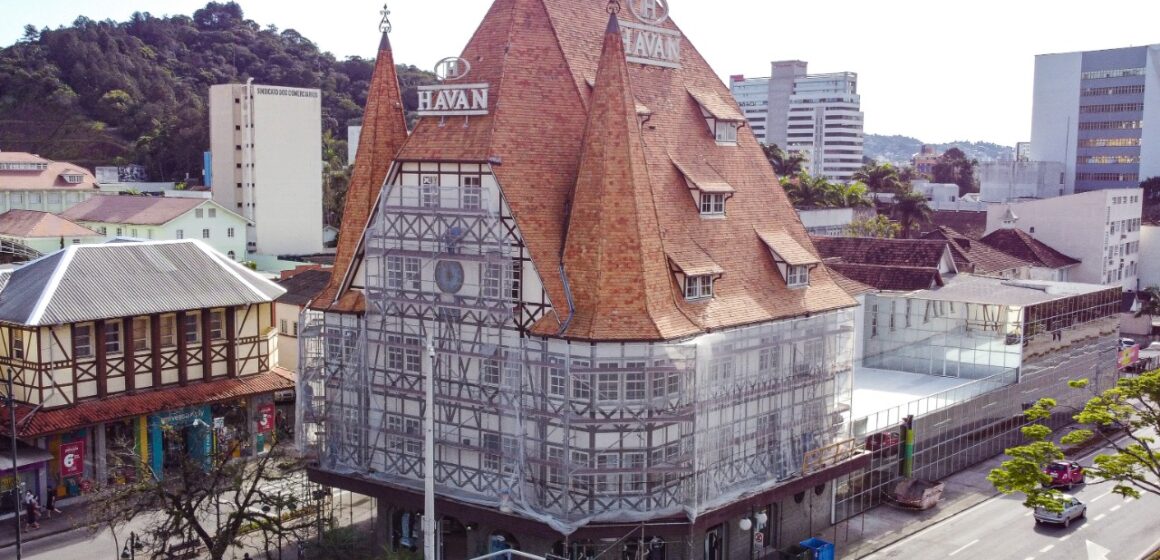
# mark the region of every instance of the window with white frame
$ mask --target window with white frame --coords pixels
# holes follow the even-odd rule
[[[622,476],[623,488],[623,492],[628,493],[639,493],[645,491],[645,478],[646,456],[644,452],[625,452],[623,458],[623,463],[624,467],[632,471]]]
[[[700,215],[723,215],[725,212],[725,194],[719,193],[706,193],[702,192],[700,195]]]
[[[563,367],[563,360],[559,358],[548,357],[548,365],[544,366],[545,375],[547,379],[548,392],[550,396],[559,397],[566,397],[566,378]]]
[[[800,287],[807,286],[809,282],[809,268],[805,265],[788,265],[787,282],[787,287]]]
[[[105,350],[107,354],[115,354],[121,352],[121,325],[119,321],[110,321],[105,324],[105,334],[104,338]]]
[[[481,176],[464,176],[462,179],[462,209],[477,210],[481,208],[482,201]]]
[[[20,360],[24,359],[24,348],[23,331],[18,329],[12,329],[12,354],[13,358]]]
[[[425,184],[421,186],[421,206],[427,208],[436,208],[440,206],[440,190],[438,185],[432,184]]]
[[[709,275],[700,275],[696,276],[687,276],[685,279],[685,296],[687,300],[694,300],[712,297],[713,293],[713,278]]]
[[[498,263],[489,263],[484,264],[484,273],[482,281],[482,296],[485,298],[500,298],[502,293],[503,266]]]
[[[646,374],[642,371],[624,373],[624,380],[625,401],[638,401],[645,400],[646,396]],[[635,367],[630,364],[625,367]],[[642,363],[639,367],[643,367]]]
[[[227,237],[230,238],[234,238],[235,236],[235,229],[231,227],[227,229]]]
[[[591,375],[586,373],[578,373],[582,369],[586,369],[590,367],[590,363],[586,360],[572,360],[571,390],[573,399],[581,401],[586,401],[592,398],[592,390]]]
[[[420,420],[413,418],[404,418],[404,430],[408,436],[405,442],[404,452],[409,455],[419,456],[422,455],[423,444],[419,436],[421,435]]]
[[[202,230],[202,238],[205,239],[209,239],[210,237],[210,229],[206,228]]]
[[[404,257],[404,276],[405,286],[409,289],[417,290],[421,289],[421,259],[416,257]]]
[[[587,470],[590,466],[590,456],[588,452],[575,450],[573,449],[570,454],[572,468]],[[590,488],[592,479],[591,475],[573,475],[570,480],[571,488],[580,492],[586,492]]]
[[[178,229],[177,231],[176,229],[176,239],[184,239],[184,232],[182,229]],[[101,233],[104,234],[105,232],[103,226],[102,229]]]
[[[617,373],[599,373],[597,376],[597,402],[615,402],[620,400],[620,375]]]
[[[715,120],[715,137],[717,143],[724,144],[735,144],[737,139],[737,132],[739,123],[730,121]]]
[[[214,208],[209,208],[208,211],[208,217],[211,218],[216,218],[216,209]]]
[[[780,343],[774,339],[763,343],[763,347],[759,353],[759,372],[764,375],[775,375],[780,367],[780,360],[781,356]]]
[[[176,320],[175,315],[165,315],[161,317],[160,326],[160,339],[162,347],[171,347],[175,345]]]
[[[388,255],[386,258],[387,274],[387,287],[394,290],[402,289],[404,284],[404,257],[395,255]]]
[[[195,218],[203,218],[203,209],[199,208],[195,209]]]
[[[563,488],[564,480],[561,465],[564,455],[562,447],[548,445],[546,448],[546,458],[547,462],[545,479],[548,487],[553,488]]]
[[[497,359],[489,358],[483,360],[481,364],[481,382],[486,385],[498,386],[501,382],[501,370]]]
[[[193,344],[200,341],[200,314],[195,312],[185,314],[184,321],[185,332],[184,339],[187,344]]]
[[[218,340],[224,338],[225,310],[218,310],[210,311],[210,334],[211,340]]]
[[[599,494],[616,494],[619,488],[619,474],[597,474],[595,477],[595,491]],[[601,472],[612,471],[619,469],[620,465],[620,457],[618,453],[599,453],[596,457],[596,469]]]
[[[417,338],[406,338],[404,341],[405,344],[404,351],[405,371],[412,373],[420,373],[422,369],[422,360],[420,348],[420,340]]]

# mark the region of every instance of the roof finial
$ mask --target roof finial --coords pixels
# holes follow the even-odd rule
[[[611,14],[619,14],[621,10],[621,3],[617,0],[609,0],[606,10]]]
[[[392,29],[391,24],[389,20],[390,11],[387,6],[387,4],[384,4],[382,10],[380,10],[382,17],[379,28],[382,33],[390,33]]]

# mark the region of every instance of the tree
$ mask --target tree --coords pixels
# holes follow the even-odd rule
[[[1140,302],[1140,307],[1135,313],[1134,317],[1140,317],[1144,315],[1148,315],[1153,317],[1160,316],[1160,287],[1152,286],[1142,290],[1137,294],[1137,298]]]
[[[901,230],[901,226],[896,222],[889,220],[885,215],[876,215],[871,218],[864,218],[856,219],[849,224],[848,229],[849,235],[853,237],[858,237],[895,238]]]
[[[1102,444],[1110,448],[1109,452],[1096,454],[1090,466],[1085,466],[1085,474],[1097,483],[1109,482],[1113,484],[1112,492],[1126,498],[1139,498],[1144,492],[1160,496],[1160,454],[1154,434],[1160,431],[1160,369],[1137,376],[1121,378],[1116,385],[1093,396],[1072,417],[1079,425],[1061,438],[1060,443],[1067,445]],[[1058,490],[1046,487],[1051,478],[1043,472],[1046,465],[1065,456],[1062,449],[1049,439],[1053,430],[1039,423],[1051,417],[1058,405],[1055,399],[1043,398],[1027,411],[1024,416],[1033,423],[1022,428],[1023,435],[1030,440],[1028,444],[1006,449],[1009,458],[987,476],[997,490],[1006,494],[1021,493],[1025,495],[1024,506],[1031,508],[1041,506],[1053,511],[1062,511],[1061,494]],[[1073,389],[1088,390],[1088,380],[1082,379],[1068,383]]]
[[[900,223],[902,233],[906,238],[910,238],[913,231],[919,229],[922,223],[930,223],[931,212],[924,194],[913,190],[908,190],[895,195],[893,204],[890,209],[890,215]]]
[[[850,208],[871,207],[872,203],[868,197],[868,190],[865,184],[856,181],[849,183],[844,183],[830,184],[830,205],[835,207]]]
[[[230,549],[241,545],[241,538],[250,532],[259,531],[268,546],[273,538],[282,537],[293,539],[313,526],[304,496],[284,494],[286,481],[301,470],[301,463],[278,446],[261,456],[250,458],[232,458],[231,449],[205,459],[186,456],[175,466],[167,467],[164,480],[133,447],[132,442],[120,442],[116,446],[121,452],[115,454],[109,469],[116,472],[139,472],[138,481],[100,488],[89,501],[89,517],[85,524],[92,530],[110,529],[115,539],[132,519],[145,520],[144,528],[139,530],[146,553],[159,558],[174,544],[194,541],[207,549],[206,556],[215,560],[222,560]],[[173,429],[170,437],[182,437],[179,431]]]
[[[787,153],[775,144],[761,146],[767,159],[771,164],[777,176],[782,177],[787,177],[795,175],[801,172],[802,165],[806,159],[800,153],[794,152]]]
[[[866,165],[856,171],[853,175],[853,179],[864,183],[871,192],[878,193],[899,193],[903,191],[903,183],[896,168],[888,163],[876,163],[874,164]]]
[[[805,173],[800,173],[786,181],[784,188],[793,205],[800,208],[815,208],[831,206],[833,198],[831,185],[824,177],[813,177]]]
[[[953,183],[959,186],[959,196],[978,191],[978,186],[974,172],[978,164],[978,160],[967,159],[966,154],[958,148],[952,147],[944,152],[932,168],[932,180],[936,183]]]

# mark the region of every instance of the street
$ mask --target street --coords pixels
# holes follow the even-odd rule
[[[866,558],[876,560],[899,559],[962,558],[982,558],[1032,560],[1071,560],[1138,559],[1160,546],[1160,539],[1155,512],[1160,510],[1160,497],[1146,493],[1140,500],[1125,500],[1110,493],[1111,483],[1078,486],[1070,492],[1088,505],[1086,519],[1074,522],[1068,527],[1035,524],[1031,511],[1021,506],[1022,496],[1005,496],[989,500],[946,521],[900,541]]]

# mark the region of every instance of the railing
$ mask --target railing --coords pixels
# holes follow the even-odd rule
[[[989,377],[968,383],[924,397],[857,419],[853,423],[853,436],[856,438],[898,425],[908,416],[918,417],[974,398],[985,393],[1015,384],[1017,380],[1017,370],[1012,369]]]

